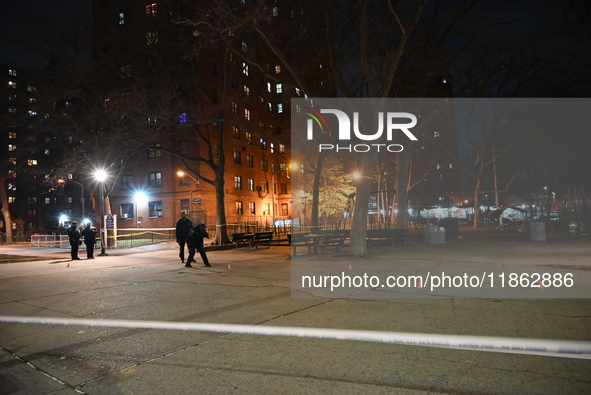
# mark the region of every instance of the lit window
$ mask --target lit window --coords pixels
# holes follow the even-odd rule
[[[245,137],[248,142],[252,142],[252,134],[249,132],[245,132]]]
[[[9,139],[15,139],[17,137],[17,133],[12,131],[10,131],[9,134]]]
[[[51,199],[47,197],[44,199],[45,203],[46,204],[50,204],[51,200]]]
[[[434,133],[434,137],[440,137],[440,132],[439,131],[435,131]]]
[[[252,215],[256,215],[256,213],[255,202],[249,202],[249,213]]]
[[[244,93],[246,98],[249,98],[250,96],[250,90],[248,86],[244,85]]]
[[[270,142],[270,153],[274,153],[275,151],[275,144],[274,142]]]
[[[272,12],[273,10],[273,16],[278,16],[279,14],[279,7],[275,6],[274,5]]]
[[[187,113],[183,112],[184,113],[180,113],[179,118],[179,123],[181,124],[185,124],[187,121]]]
[[[240,129],[238,127],[233,125],[232,127],[233,137],[236,139],[240,139]]]
[[[235,164],[241,164],[241,153],[238,149],[234,149],[233,153],[234,161]]]
[[[267,89],[270,94],[272,91],[272,86],[271,82],[267,82]]]
[[[8,198],[8,202],[10,203],[14,203],[16,201],[16,197],[12,196],[9,196]]]
[[[285,171],[286,169],[286,164],[284,163],[280,163],[279,166],[279,170],[281,171]]]
[[[149,45],[153,45],[158,43],[158,32],[156,31],[151,31],[146,33],[146,44]]]
[[[278,149],[278,151],[280,154],[285,153],[285,144],[281,144],[280,142]]]
[[[36,166],[38,164],[37,160],[33,159],[28,159],[27,163],[29,167],[30,166]]]
[[[271,214],[270,209],[270,204],[268,203],[264,203],[263,206],[263,215],[269,215]]]
[[[261,138],[259,142],[260,145],[262,149],[266,150],[267,148],[267,143],[266,139],[262,138]]]
[[[249,121],[251,120],[251,115],[250,110],[246,109],[245,108],[244,115],[245,119]]]
[[[248,189],[252,191],[254,191],[254,179],[250,179],[249,177],[248,182]]]
[[[235,204],[236,210],[236,214],[242,215],[243,213],[243,202],[241,201],[236,201]]]
[[[11,88],[15,89],[17,88],[17,83],[12,81],[8,81],[8,82],[9,87],[13,87]]]
[[[238,114],[239,108],[239,106],[237,102],[233,101],[231,103],[232,113],[234,114]]]
[[[296,95],[299,96],[301,95],[301,93],[300,89],[296,87],[295,90]]]
[[[234,184],[235,189],[239,189],[238,190],[242,189],[242,177],[240,176],[235,176],[234,180],[235,182],[235,186]]]
[[[449,169],[453,169],[454,167],[453,163],[449,163]]]
[[[247,51],[248,53],[248,46],[246,42],[246,41],[243,40],[242,43],[242,51],[246,53]]]
[[[283,113],[283,105],[282,103],[278,103],[277,106],[277,113]]]
[[[157,12],[157,3],[154,3],[146,5],[145,9],[146,11],[146,15],[151,16],[156,16]]]
[[[35,111],[29,110],[28,112],[29,116],[36,116],[37,114],[37,112]]]
[[[281,72],[281,67],[280,65],[276,65],[275,68],[275,70],[276,74],[280,74]]]
[[[281,92],[282,94],[282,84],[276,84],[276,93],[280,94]]]
[[[12,144],[9,144],[8,147],[8,151],[15,151],[16,149],[16,145]]]
[[[281,215],[283,216],[287,216],[288,214],[288,204],[286,203],[282,203],[281,206]]]
[[[242,71],[244,75],[248,76],[249,74],[249,65],[245,62],[243,62]]]
[[[119,15],[119,20],[118,24],[120,25],[124,25],[126,22],[126,14],[124,12],[120,12]]]
[[[262,192],[267,193],[269,192],[269,183],[267,181],[263,181],[262,184]]]
[[[150,145],[148,152],[148,158],[151,159],[159,158],[162,156],[161,145],[160,143],[154,143]]]
[[[17,76],[17,71],[13,69],[10,69],[9,71],[9,75],[12,76]]]

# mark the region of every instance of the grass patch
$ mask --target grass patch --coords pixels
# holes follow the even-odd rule
[[[23,262],[40,260],[47,259],[47,258],[32,256],[14,255],[0,254],[0,264],[6,263],[10,263]]]

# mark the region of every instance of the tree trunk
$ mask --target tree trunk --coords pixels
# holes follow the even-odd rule
[[[481,224],[480,200],[481,190],[482,189],[481,184],[481,177],[477,178],[476,183],[474,194],[474,208],[473,229],[477,229],[480,228]]]
[[[5,187],[5,178],[0,178],[0,201],[1,209],[4,219],[4,223],[6,231],[6,243],[13,243],[13,233],[12,229],[13,223],[9,208],[8,198]]]
[[[221,175],[217,174],[216,177],[215,187],[216,201],[216,232],[214,242],[214,244],[219,245],[229,244],[230,242],[228,235],[226,218],[225,205],[225,185],[223,176],[223,172]]]
[[[408,195],[409,175],[411,154],[410,150],[404,150],[398,154],[397,159],[396,197],[397,204],[396,223],[395,225],[396,229],[408,229],[409,216],[408,211]]]
[[[367,244],[366,240],[368,207],[373,176],[373,171],[377,154],[372,154],[368,153],[362,156],[361,169],[361,176],[358,183],[356,191],[356,201],[353,214],[351,229],[349,250],[349,254],[355,256],[365,256],[367,253]]]
[[[319,230],[319,214],[318,216],[319,208],[319,195],[320,183],[321,179],[324,160],[326,158],[326,154],[319,153],[317,157],[316,169],[315,169],[313,181],[312,199],[311,220],[311,226],[313,230]]]

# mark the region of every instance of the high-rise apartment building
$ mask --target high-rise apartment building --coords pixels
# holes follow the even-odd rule
[[[137,107],[135,129],[145,129],[146,143],[138,146],[133,157],[123,169],[110,196],[112,213],[119,215],[119,228],[160,228],[173,227],[182,212],[188,213],[193,221],[202,221],[211,226],[216,225],[216,212],[222,200],[225,207],[225,223],[230,231],[246,224],[271,225],[290,218],[289,141],[290,97],[297,94],[296,89],[287,87],[268,76],[282,73],[282,65],[270,58],[267,63],[257,49],[257,42],[239,32],[225,31],[231,38],[231,48],[202,33],[197,26],[177,22],[185,20],[202,21],[206,10],[177,1],[156,2],[96,0],[93,7],[95,68],[110,95],[105,98],[105,109],[124,95],[135,95],[141,99],[127,105]],[[266,63],[268,70],[261,70],[250,62],[249,58],[256,58],[258,64]],[[142,201],[136,197],[139,191],[146,197]]]

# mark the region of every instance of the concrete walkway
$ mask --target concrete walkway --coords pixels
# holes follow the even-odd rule
[[[363,270],[373,264],[394,266],[403,261],[438,268],[444,262],[482,263],[492,265],[529,259],[529,265],[553,265],[579,274],[591,271],[591,244],[588,239],[551,240],[540,246],[516,237],[477,234],[439,246],[383,247],[370,251],[370,257],[356,258],[345,256],[308,256],[290,261],[288,247],[212,251],[208,253],[213,268],[203,268],[199,259],[193,268],[184,268],[178,259],[176,243],[165,243],[126,250],[107,250],[109,255],[91,260],[70,261],[68,252],[17,246],[0,246],[0,254],[41,255],[45,260],[0,265],[0,314],[43,317],[198,322],[353,329],[386,331],[591,341],[591,302],[587,299],[440,297],[398,294],[394,291],[368,290],[340,297],[334,295],[294,297],[292,283],[292,268],[341,266],[337,270]],[[0,394],[76,393],[97,394],[317,394],[429,394],[586,394],[591,393],[591,361],[587,360],[347,341],[157,330],[18,324],[0,324]]]

